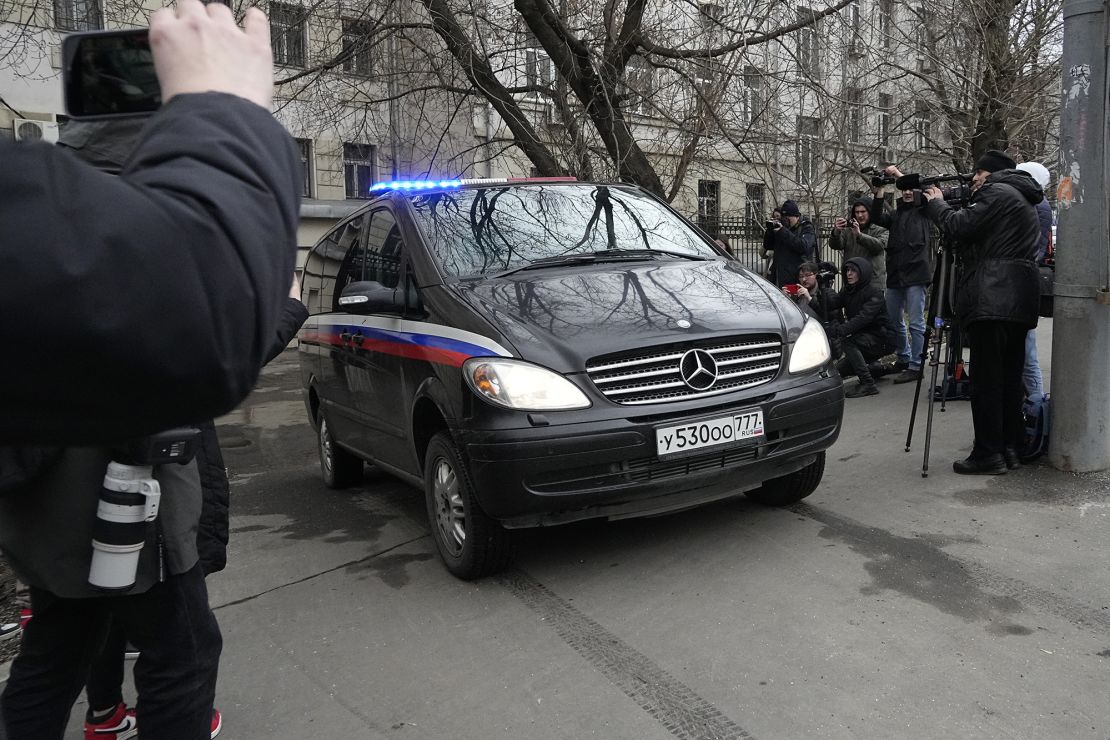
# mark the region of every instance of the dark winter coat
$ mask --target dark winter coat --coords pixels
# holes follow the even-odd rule
[[[1052,216],[1051,207],[1047,199],[1042,199],[1036,206],[1041,234],[1036,257],[1036,261],[1039,265],[1044,261],[1051,241],[1052,227]]]
[[[964,326],[981,321],[1001,321],[1015,323],[1027,329],[1037,325],[1040,291],[1038,270],[1035,261],[1041,234],[1035,205],[1043,199],[1042,189],[1027,173],[1017,170],[1003,170],[991,174],[983,185],[972,195],[969,207],[955,210],[941,199],[931,200],[927,206],[928,214],[954,243],[963,263],[956,280],[955,313]]]
[[[290,138],[265,109],[241,99],[215,93],[178,96],[153,117],[120,179],[82,166],[71,154],[46,147],[0,146],[6,167],[0,174],[0,243],[17,279],[0,300],[0,324],[21,360],[0,365],[0,439],[97,442],[99,447],[70,447],[43,457],[10,456],[25,466],[24,481],[0,499],[0,545],[23,581],[68,599],[104,595],[88,585],[92,525],[112,442],[226,411],[248,392],[272,346],[292,278],[300,169]],[[159,516],[141,552],[136,586],[128,593],[141,593],[168,574],[184,573],[197,563],[197,538],[202,501],[198,463],[156,468],[163,492]],[[57,336],[63,326],[74,339],[66,344],[66,356],[41,351],[42,336]],[[17,320],[6,303],[14,294],[18,306],[46,306]],[[8,189],[21,187],[35,197],[7,199]],[[66,295],[66,301],[42,301],[50,295]],[[41,248],[6,250],[34,242]]]
[[[861,257],[848,260],[845,264],[855,265],[860,277],[855,286],[845,283],[845,287],[838,295],[837,308],[844,311],[845,323],[833,327],[830,334],[837,339],[860,335],[870,335],[876,343],[892,349],[896,346],[896,332],[887,310],[884,291],[872,284],[873,272],[870,262],[866,259]]]
[[[772,232],[770,243],[765,245],[768,250],[773,252],[771,268],[771,277],[776,286],[781,287],[787,284],[796,282],[799,269],[802,263],[813,260],[817,241],[816,231],[812,223],[803,216],[793,228],[787,226],[785,221],[780,229]]]
[[[230,497],[227,473],[214,423],[210,421],[200,426],[201,433],[197,453],[197,461],[203,495],[203,503],[197,536],[197,549],[202,568],[206,575],[223,570],[226,564],[226,555],[229,538],[229,515]],[[297,299],[288,297],[266,358],[267,363],[280,354],[294,337],[308,316],[307,308]]]
[[[0,293],[0,330],[7,360],[0,364],[0,444],[93,444],[131,438],[224,414],[244,398],[257,378],[293,274],[301,181],[299,157],[291,138],[267,110],[238,97],[217,93],[178,95],[148,120],[142,140],[119,177],[98,172],[69,152],[46,144],[0,143],[0,255],[5,283]]]
[[[933,271],[932,242],[933,226],[924,209],[898,199],[893,213],[887,212],[884,198],[877,196],[872,200],[870,222],[888,229],[889,235],[886,247],[886,287],[900,289],[917,285],[931,284]]]

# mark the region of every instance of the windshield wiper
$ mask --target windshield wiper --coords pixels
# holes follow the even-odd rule
[[[566,255],[538,258],[526,264],[497,273],[489,277],[494,279],[508,276],[525,270],[540,269],[555,266],[592,263],[597,260],[592,253],[581,253],[583,254]]]
[[[526,270],[542,269],[547,267],[619,261],[638,261],[646,259],[653,259],[658,256],[666,256],[698,261],[705,261],[712,258],[703,256],[671,251],[651,249],[606,249],[590,252],[539,258],[527,264],[492,275],[492,279],[501,278]]]
[[[659,249],[607,249],[593,252],[592,254],[599,257],[626,257],[630,259],[639,259],[661,255],[696,261],[705,261],[712,258],[706,256]]]

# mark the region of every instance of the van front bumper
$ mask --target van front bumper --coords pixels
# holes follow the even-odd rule
[[[456,431],[469,463],[470,475],[483,511],[509,528],[542,526],[595,518],[618,518],[651,515],[690,507],[744,493],[768,480],[803,469],[835,442],[840,432],[843,407],[842,380],[834,372],[830,377],[780,390],[761,399],[703,409],[685,416],[629,417],[627,408],[614,408],[612,417],[588,422],[521,429],[463,430]],[[656,452],[656,428],[697,421],[757,408],[762,408],[765,434],[758,442],[692,451],[688,456],[660,459]]]

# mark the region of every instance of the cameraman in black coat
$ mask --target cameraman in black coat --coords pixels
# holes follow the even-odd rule
[[[926,189],[927,213],[956,244],[957,255],[963,260],[958,277],[954,310],[971,343],[971,400],[975,438],[973,450],[965,460],[954,462],[954,471],[961,474],[1001,474],[1019,465],[1017,451],[1023,436],[1022,402],[1023,396],[1022,376],[1026,332],[1038,324],[1039,278],[1035,261],[1041,233],[1035,206],[1043,197],[1042,189],[1029,174],[1015,169],[1015,161],[1001,151],[989,150],[976,163],[969,206],[956,210],[946,203],[938,187]]]
[[[846,285],[837,297],[837,308],[843,309],[846,319],[843,323],[834,323],[827,328],[830,339],[838,341],[844,356],[837,368],[845,376],[855,374],[859,379],[856,387],[846,392],[845,396],[851,398],[874,395],[880,393],[868,368],[868,362],[876,360],[894,350],[895,333],[893,325],[888,315],[883,290],[871,284],[873,272],[870,262],[864,258],[852,258],[842,267]]]

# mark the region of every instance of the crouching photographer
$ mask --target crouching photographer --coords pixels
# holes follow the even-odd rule
[[[838,296],[836,308],[844,310],[845,322],[830,324],[827,329],[830,340],[838,343],[843,353],[843,358],[838,365],[838,371],[844,376],[857,375],[858,384],[844,394],[850,398],[874,395],[880,393],[867,364],[893,351],[896,345],[896,336],[894,326],[889,317],[883,291],[872,284],[873,270],[870,262],[864,258],[854,258],[845,263],[843,270],[846,286]]]
[[[805,262],[799,267],[797,284],[786,284],[781,289],[784,294],[793,299],[804,312],[819,320],[827,330],[830,324],[842,322],[842,315],[839,305],[839,295],[832,285],[837,273],[836,265],[825,261],[819,265],[813,262]],[[834,348],[833,357],[838,355]]]

